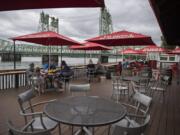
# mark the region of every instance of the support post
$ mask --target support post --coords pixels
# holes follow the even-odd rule
[[[14,50],[13,54],[14,52],[14,71],[16,68],[16,54],[15,50],[16,52],[15,44],[15,40],[13,40]]]
[[[61,66],[62,64],[62,44],[61,46]],[[62,69],[62,66],[61,67]]]

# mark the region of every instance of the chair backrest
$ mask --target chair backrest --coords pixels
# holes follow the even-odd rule
[[[145,77],[141,78],[139,82],[140,84],[141,85],[148,86],[150,79],[149,77]]]
[[[18,95],[18,102],[20,106],[20,108],[22,112],[22,113],[26,113],[26,112],[25,108],[29,107],[29,110],[32,112],[34,112],[31,102],[31,99],[35,97],[35,94],[34,90],[30,89]],[[26,124],[27,122],[27,117],[25,116],[24,116]],[[28,103],[26,105],[28,106],[24,106],[25,103]]]
[[[162,75],[159,79],[159,80],[156,85],[156,87],[158,87],[159,89],[159,87],[164,89],[165,90],[168,88],[169,82],[170,77],[166,75]]]
[[[120,77],[121,76],[113,76],[112,79],[112,86],[113,90],[122,89],[120,88],[125,87],[129,88],[128,82],[127,81],[123,81]]]
[[[90,84],[89,83],[87,84],[70,84],[69,89],[73,97],[73,93],[84,92],[86,95],[87,93],[90,89]]]
[[[13,124],[9,119],[7,124],[8,124],[9,131],[9,135],[51,135],[50,131],[48,130],[35,131],[31,132],[33,131],[23,131],[19,129],[16,129]]]
[[[131,81],[133,93],[135,93],[139,91],[139,85],[132,81]]]
[[[138,126],[132,127],[134,126],[126,127],[116,126],[114,130],[113,135],[121,135],[119,134],[126,135],[142,135],[145,131],[145,130],[148,125],[150,121],[150,115],[147,115],[146,118],[145,118],[143,123]]]
[[[95,68],[88,68],[87,70],[87,74],[90,75],[91,75],[95,74],[95,70],[96,72]]]
[[[135,92],[135,93],[132,98],[133,98],[133,99],[136,103],[136,113],[140,112],[139,111],[143,113],[145,115],[148,113],[150,105],[151,105],[152,99],[152,98],[143,94],[139,92]]]

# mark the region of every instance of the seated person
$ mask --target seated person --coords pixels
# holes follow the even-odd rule
[[[123,59],[122,66],[124,69],[128,68],[129,62],[125,59]]]
[[[44,92],[45,81],[43,76],[40,71],[40,68],[38,67],[36,67],[35,72],[36,82],[34,82],[34,84],[35,86],[33,87],[37,87],[37,90],[40,96],[41,93],[45,93]]]
[[[96,73],[95,71],[96,75],[105,75],[106,73],[105,67],[102,65],[100,61],[98,61],[98,62],[95,69]]]
[[[31,63],[30,65],[29,63],[29,67],[26,72],[28,85],[32,84],[31,83],[30,80],[32,76],[33,76],[35,71],[34,64],[35,63]]]
[[[87,66],[87,76],[90,74],[94,74],[95,72],[95,64],[93,64],[93,62],[90,58],[89,63]]]
[[[59,77],[63,78],[61,79],[67,78],[73,75],[73,71],[71,69],[66,63],[64,60],[63,60],[61,64],[61,69],[59,73],[58,72],[59,76]]]
[[[56,65],[54,61],[51,61],[50,66],[50,70],[52,70],[56,69]]]
[[[116,66],[116,73],[118,76],[121,75],[122,71],[122,63],[120,61]]]

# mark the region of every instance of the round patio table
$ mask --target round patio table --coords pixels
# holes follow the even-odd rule
[[[70,97],[66,98],[50,103],[49,103],[44,107],[44,111],[47,116],[56,121],[62,123],[69,125],[71,125],[83,127],[91,127],[107,125],[117,122],[125,117],[127,111],[125,107],[123,105],[115,103],[112,101],[103,98],[95,97],[87,97],[83,96],[85,97]]]

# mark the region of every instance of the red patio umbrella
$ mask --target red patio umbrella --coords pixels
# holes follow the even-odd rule
[[[119,52],[122,54],[129,54],[136,55],[136,59],[137,59],[137,55],[142,55],[146,53],[140,50],[136,50],[129,48],[126,49]]]
[[[82,7],[104,7],[104,0],[4,0],[6,1],[2,1],[0,5],[0,11],[14,10],[27,9],[32,9],[49,8],[65,8]]]
[[[164,52],[168,51],[164,48],[153,45],[150,45],[141,49],[140,50],[144,52]]]
[[[174,54],[180,54],[180,48],[177,48],[173,50],[169,53]]]
[[[70,47],[70,49],[77,50],[84,50],[85,52],[85,57],[86,55],[86,51],[89,50],[102,50],[100,51],[105,50],[110,50],[113,48],[109,47],[96,43],[91,42],[87,42],[82,45],[84,46],[80,45],[74,45]],[[86,62],[86,57],[85,59],[85,64]]]
[[[154,43],[151,38],[150,36],[142,35],[144,34],[136,33],[127,31],[123,30],[125,31],[112,32],[114,33],[99,36],[94,38],[88,39],[87,41],[95,42],[98,43],[109,46],[137,46],[135,45],[139,46],[143,46],[151,44],[155,44]]]
[[[40,44],[47,46],[55,45],[60,46],[61,46],[61,62],[62,60],[62,47],[63,45],[67,45],[80,44],[80,43],[67,37],[57,33],[49,31],[45,32],[40,32],[26,35],[10,38],[11,39],[14,41],[14,54],[15,52],[15,42],[16,40],[21,41],[29,42],[33,43]],[[15,67],[17,65],[14,65],[14,69]],[[49,59],[50,61],[50,58]]]
[[[140,50],[136,50],[129,48],[126,49],[119,52],[122,54],[144,54],[146,53]]]
[[[70,47],[70,49],[79,50],[110,50],[113,48],[109,47],[96,43],[91,42],[87,42],[82,45],[84,46],[80,45],[74,45]]]
[[[147,36],[142,34],[126,31],[117,31],[119,32],[115,32],[110,34],[103,35],[93,38],[86,40],[89,41],[94,42],[105,45],[110,46],[135,46],[133,45],[143,46],[151,44],[154,44],[150,36]]]

